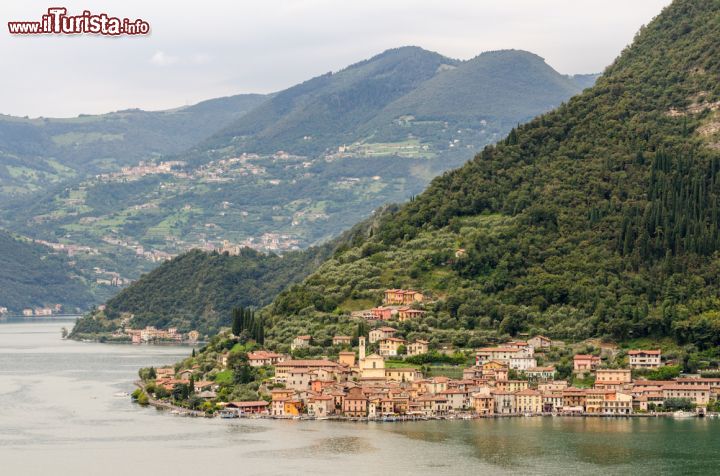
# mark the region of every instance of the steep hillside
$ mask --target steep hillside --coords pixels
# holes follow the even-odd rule
[[[720,344],[719,282],[720,218],[720,88],[717,78],[720,73],[720,0],[677,0],[642,31],[595,85],[561,107],[511,131],[505,140],[484,150],[463,167],[434,179],[428,189],[385,219],[368,240],[333,257],[302,283],[281,294],[268,310],[272,327],[267,333],[268,341],[286,344],[295,333],[316,327],[329,313],[342,314],[380,302],[383,289],[397,287],[420,288],[435,301],[424,318],[402,324],[403,333],[461,345],[475,345],[492,336],[530,331],[573,340],[596,336],[624,340],[642,337],[669,337],[702,350]]]
[[[191,106],[165,111],[150,112],[135,109],[94,116],[86,115],[65,119],[43,118],[31,119],[0,115],[0,198],[23,196],[68,179],[79,178],[95,173],[116,170],[120,167],[167,154],[178,153],[207,138],[265,100],[264,95],[248,94],[210,100]]]
[[[74,270],[66,258],[53,252],[49,248],[29,242],[19,240],[6,232],[0,231],[0,293],[0,307],[7,307],[10,313],[19,313],[25,308],[52,306],[62,304],[64,312],[76,312],[76,310],[87,310],[94,301],[88,282]]]

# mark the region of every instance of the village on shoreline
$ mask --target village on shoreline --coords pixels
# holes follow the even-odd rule
[[[199,353],[173,367],[141,369],[139,387],[132,396],[139,402],[169,409],[175,413],[229,418],[244,417],[398,421],[436,419],[464,419],[506,416],[609,416],[614,417],[670,415],[677,417],[716,415],[720,378],[680,374],[678,365],[664,359],[661,349],[629,349],[621,359],[606,355],[599,348],[593,353],[573,353],[571,375],[558,380],[556,367],[550,364],[538,365],[538,359],[548,363],[548,355],[567,344],[540,335],[521,340],[512,340],[454,357],[461,376],[430,375],[431,366],[413,364],[426,361],[440,354],[425,341],[419,339],[409,342],[396,336],[398,331],[388,319],[376,319],[377,325],[365,335],[333,337],[333,348],[340,349],[335,356],[310,359],[294,358],[310,345],[313,336],[299,335],[292,342],[290,355],[263,348],[253,341],[242,343],[229,330],[215,338]],[[233,398],[233,385],[250,385],[252,390],[245,398]],[[400,293],[408,303],[419,300],[413,291],[389,290],[391,298]]]

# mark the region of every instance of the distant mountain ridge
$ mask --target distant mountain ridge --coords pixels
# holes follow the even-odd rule
[[[231,143],[237,151],[272,152],[281,149],[300,154],[316,154],[346,143],[350,143],[378,134],[383,140],[394,141],[403,139],[413,132],[412,128],[393,128],[393,122],[402,116],[413,115],[432,120],[472,119],[473,124],[482,120],[504,124],[521,122],[560,104],[589,84],[590,77],[575,78],[562,75],[553,70],[539,56],[521,50],[507,50],[487,52],[467,61],[456,60],[416,47],[403,47],[390,50],[334,73],[327,73],[281,92],[201,145],[214,148]]]
[[[31,119],[0,115],[0,197],[26,196],[47,186],[97,173],[110,171],[145,160],[183,151],[199,142],[265,100],[265,95],[247,94],[208,100],[197,104],[165,111],[145,111],[138,109],[130,109],[99,115],[81,115],[75,118],[39,118]]]

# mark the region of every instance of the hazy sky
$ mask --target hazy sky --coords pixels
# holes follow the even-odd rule
[[[160,109],[194,103],[209,98],[246,92],[273,92],[329,71],[334,71],[388,49],[405,45],[416,45],[454,58],[469,59],[484,51],[509,48],[524,49],[537,53],[561,73],[585,73],[602,71],[632,39],[637,29],[657,15],[670,0],[274,0],[251,1],[235,0],[204,1],[126,0],[114,2],[93,0],[17,1],[4,0],[0,5],[0,113],[35,116],[71,116],[80,113],[98,113],[127,108]],[[141,18],[151,23],[151,34],[146,37],[40,36],[12,36],[7,31],[6,21],[38,20],[49,6],[65,6],[71,14],[79,14],[85,9],[118,17]]]

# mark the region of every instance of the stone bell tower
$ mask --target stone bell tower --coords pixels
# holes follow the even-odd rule
[[[360,335],[359,340],[359,362],[363,362],[365,360],[366,354],[366,346],[365,337]]]

